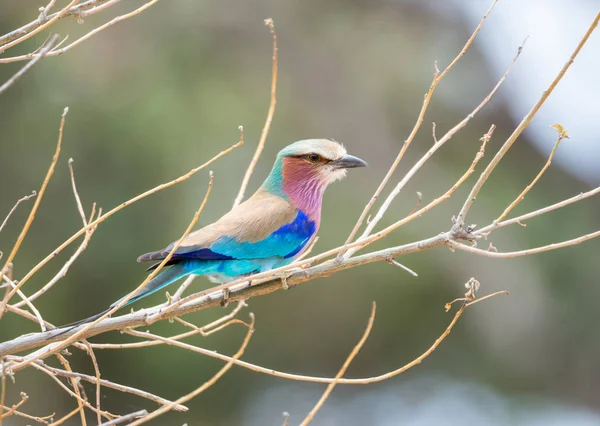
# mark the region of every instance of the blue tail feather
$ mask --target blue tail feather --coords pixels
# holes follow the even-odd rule
[[[184,269],[184,265],[180,263],[172,266],[163,272],[160,273],[149,281],[142,289],[122,307],[125,307],[164,288],[183,277],[190,274],[190,271]],[[109,306],[112,308],[117,305],[126,297],[123,297]]]
[[[152,294],[169,285],[181,278],[191,273],[191,271],[185,269],[184,264],[180,263],[172,266],[152,279],[133,297],[122,307],[127,306],[147,296]],[[73,323],[62,326],[60,331],[54,336],[56,336],[66,333],[83,324],[91,322],[99,318],[116,306],[128,296],[126,296],[111,304],[109,308],[95,315]]]

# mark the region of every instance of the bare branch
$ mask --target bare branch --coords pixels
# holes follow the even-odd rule
[[[115,383],[105,379],[101,379],[98,383],[98,378],[81,373],[63,370],[43,364],[43,361],[35,361],[39,365],[43,365],[44,367],[55,375],[84,380],[91,383],[96,384],[100,383],[101,386],[138,396],[155,402],[162,405],[170,404],[173,402],[168,400],[144,391],[131,387]],[[178,405],[173,408],[178,411],[188,411],[188,408],[182,405]]]
[[[158,2],[160,0],[151,0],[140,7],[131,12],[116,17],[110,21],[92,30],[75,41],[60,49],[56,48],[48,52],[45,56],[59,56],[98,33],[111,26],[117,23],[130,18],[140,13]],[[55,16],[45,24],[35,29],[24,36],[28,38],[32,34],[36,33],[49,26],[61,17],[66,17],[69,13],[69,5],[58,14],[64,14],[61,16]],[[31,53],[29,54],[6,58],[0,58],[0,63],[9,63],[18,61],[27,60],[37,57],[40,53]],[[19,39],[0,47],[0,53],[13,45],[20,43],[23,39]],[[71,4],[79,2],[77,0],[73,0]],[[92,13],[91,9],[88,13]],[[100,9],[95,12],[102,10]]]
[[[570,57],[558,74],[548,87],[542,94],[540,98],[509,137],[482,173],[472,189],[457,217],[455,226],[462,227],[467,214],[482,187],[498,164],[524,130],[530,123],[533,118],[561,80],[597,26],[600,19],[600,12],[599,12]]]
[[[455,126],[451,129],[429,149],[425,155],[418,161],[396,186],[384,202],[375,216],[367,226],[362,234],[361,238],[366,238],[372,231],[381,219],[395,198],[414,175],[436,151],[444,145],[448,141],[459,131],[464,128],[475,115],[490,101],[501,85],[505,80],[518,59],[522,51],[521,45],[509,66],[488,95],[484,99],[471,113]],[[346,257],[352,255],[357,249],[347,251]]]
[[[234,207],[241,203],[244,197],[245,192],[251,176],[261,154],[263,150],[273,117],[275,111],[278,65],[277,53],[278,53],[276,32],[274,27],[273,20],[269,18],[265,20],[265,25],[269,27],[273,38],[272,78],[270,103],[266,119],[256,150],[249,166],[245,174],[238,194],[233,205]]]
[[[248,331],[239,350],[234,354],[231,361],[224,366],[209,380],[195,390],[181,397],[171,404],[164,406],[156,410],[145,417],[130,424],[130,426],[137,426],[150,420],[174,408],[175,405],[187,402],[194,397],[203,392],[215,383],[233,366],[234,361],[238,359],[242,356],[249,341],[254,331],[254,326],[255,320],[254,315],[250,312],[250,318],[251,322],[248,326]]]
[[[437,61],[435,65],[435,71],[432,83],[424,98],[424,102],[414,127],[408,137],[404,142],[402,148],[374,194],[364,209],[345,243],[349,244],[354,238],[368,214],[373,205],[385,187],[398,166],[406,151],[416,135],[424,119],[424,117],[436,87],[443,78],[464,55],[471,45],[488,16],[491,12],[498,0],[494,0],[491,5],[466,43],[461,51],[445,69],[441,74],[437,68]],[[435,133],[435,126],[432,131]]]
[[[157,186],[143,193],[138,195],[114,208],[108,212],[102,215],[95,220],[91,221],[87,226],[82,228],[53,251],[27,273],[19,283],[18,287],[24,285],[35,273],[56,256],[65,248],[90,229],[96,226],[107,219],[114,214],[126,207],[148,196],[186,180],[199,171],[205,168],[223,156],[229,153],[234,149],[240,146],[242,142],[238,142],[227,149],[221,152],[200,166],[193,169],[189,172],[169,182]]]
[[[2,231],[8,221],[10,217],[14,212],[17,208],[21,202],[28,200],[37,195],[37,191],[32,191],[32,194],[23,197],[18,200],[9,212],[5,218],[0,226],[0,232]]]
[[[473,235],[477,237],[480,236],[484,236],[497,229],[524,221],[558,209],[596,195],[600,192],[600,186],[594,189],[584,193],[581,193],[575,196],[557,203],[517,217],[497,223],[493,223],[474,232]]]
[[[49,27],[56,21],[68,13],[71,8],[77,4],[80,0],[72,0],[70,3],[53,17],[43,24],[39,26],[31,31],[16,39],[1,46],[0,47],[0,54],[20,43],[28,39],[34,35]]]
[[[499,252],[484,250],[455,241],[449,241],[448,245],[453,248],[479,255],[495,258],[511,258],[531,255],[554,250],[571,246],[576,245],[594,238],[600,237],[600,230],[576,238],[556,243],[530,249],[508,252]]]
[[[300,426],[307,426],[311,421],[316,413],[322,406],[331,393],[341,377],[345,374],[345,372],[366,341],[371,331],[375,316],[376,310],[376,303],[372,301],[372,309],[367,326],[361,338],[349,355],[341,368],[336,375],[333,381],[329,385],[317,403],[302,422]]]
[[[402,264],[391,258],[386,260],[388,263],[401,269],[407,272],[415,277],[418,277],[418,274],[409,268]]]
[[[87,323],[79,330],[65,340],[49,347],[39,353],[35,354],[16,368],[22,368],[32,362],[46,357],[51,354],[57,353],[80,338],[88,330],[110,315],[118,310],[132,298],[153,278],[157,275],[164,266],[171,258],[187,235],[191,232],[205,206],[211,191],[214,179],[212,172],[210,172],[210,179],[208,188],[204,198],[199,208],[182,236],[173,247],[172,251],[164,259],[146,278],[136,289],[123,298],[110,309],[101,316],[93,321]]]
[[[59,36],[53,35],[50,40],[45,43],[37,55],[32,59],[0,87],[0,95],[5,91],[11,86],[21,77],[28,71],[38,62],[47,55],[49,51],[53,48]]]
[[[142,418],[148,415],[148,414],[147,410],[141,410],[122,416],[108,422],[103,423],[98,425],[101,426],[111,426],[120,424],[132,420],[139,418]]]
[[[33,207],[27,220],[13,248],[6,261],[4,266],[0,272],[0,281],[1,283],[4,270],[8,264],[12,263],[35,217],[38,208],[50,179],[53,174],[60,152],[64,125],[66,116],[68,112],[68,107],[66,107],[63,112],[59,129],[59,134],[56,149],[52,161],[45,178],[39,191]],[[0,320],[10,299],[18,290],[24,282],[22,281],[10,291],[7,290],[3,299],[0,305]]]
[[[88,0],[70,8],[66,13],[57,12],[51,15],[47,15],[54,2],[52,0],[37,19],[11,32],[0,37],[0,46],[2,46],[9,42],[14,40],[35,30],[48,21],[58,17],[56,20],[72,16],[79,17],[83,11],[97,4],[102,3],[107,0]]]
[[[78,408],[77,410],[80,414],[82,426],[86,426],[87,422],[86,419],[85,406],[85,402],[87,402],[87,397],[82,397],[80,386],[78,381],[74,378],[69,378],[69,381],[75,392],[73,395],[76,399],[78,404]],[[57,358],[59,361],[67,371],[72,372],[70,364],[65,357],[61,354],[57,354]],[[61,386],[64,386],[59,380],[53,377]],[[98,410],[97,413],[101,413]]]
[[[558,147],[560,143],[564,138],[568,138],[566,132],[560,132],[557,141],[556,141],[547,161],[546,162],[543,167],[533,180],[519,195],[504,211],[494,222],[496,223],[500,222],[523,200],[526,195],[533,187],[539,180],[551,164],[553,158]]]

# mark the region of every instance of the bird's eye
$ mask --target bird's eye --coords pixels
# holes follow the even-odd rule
[[[321,160],[321,156],[320,155],[315,153],[310,153],[312,154],[308,154],[307,157],[311,162],[318,162]]]

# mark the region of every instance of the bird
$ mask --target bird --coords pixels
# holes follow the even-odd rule
[[[151,272],[172,252],[172,256],[164,266],[166,269],[153,278],[122,306],[127,306],[158,291],[188,275],[203,275],[217,283],[224,283],[247,276],[284,266],[292,262],[307,249],[319,230],[324,192],[330,184],[346,177],[347,169],[367,166],[366,161],[348,154],[342,143],[327,139],[307,139],[295,142],[280,151],[267,178],[254,194],[214,222],[187,235],[173,253],[177,240],[161,250],[146,253],[137,258],[138,262],[158,262],[146,269]],[[68,325],[72,327],[95,320],[122,302],[127,296],[111,304],[108,309],[96,315]]]

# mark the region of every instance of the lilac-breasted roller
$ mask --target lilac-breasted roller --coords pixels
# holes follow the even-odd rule
[[[129,300],[126,306],[163,288],[183,277],[191,274],[208,276],[211,281],[222,283],[252,274],[266,271],[289,264],[305,250],[316,235],[320,224],[323,194],[328,185],[346,176],[346,169],[367,166],[366,162],[347,153],[345,148],[338,142],[322,139],[309,139],[295,142],[280,151],[270,173],[262,185],[251,197],[231,210],[217,221],[191,233],[183,240],[165,267],[170,266],[151,280]],[[161,250],[138,256],[138,262],[164,260],[173,249],[175,242]],[[147,270],[154,270],[159,264],[155,264]],[[120,300],[112,304],[111,308],[119,304]]]

